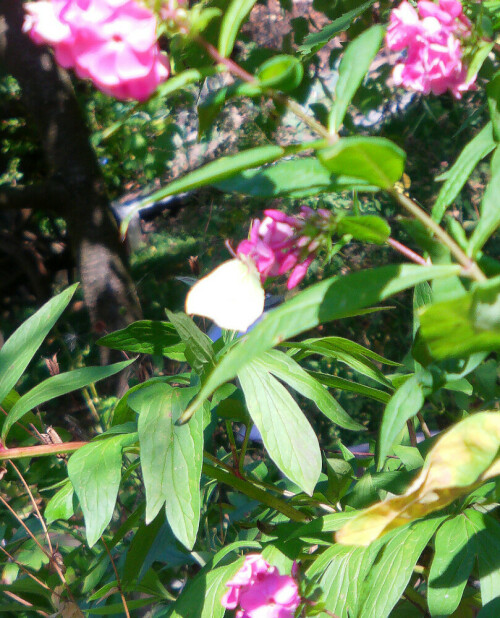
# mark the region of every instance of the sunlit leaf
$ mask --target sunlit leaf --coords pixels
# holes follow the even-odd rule
[[[424,467],[419,475],[403,495],[390,498],[361,512],[336,534],[336,541],[348,545],[367,545],[388,531],[440,509],[473,489],[492,474],[491,468],[497,471],[498,467],[495,463],[500,445],[500,412],[482,412],[470,416],[454,426],[439,438],[427,456]]]

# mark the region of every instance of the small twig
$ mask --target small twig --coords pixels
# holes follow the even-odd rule
[[[407,422],[407,426],[409,434],[410,442],[411,446],[413,447],[417,447],[417,438],[415,428],[413,423],[413,419],[408,419]]]
[[[9,591],[3,590],[5,591],[3,591],[5,595],[11,598],[20,604],[26,607],[33,607],[33,604],[29,602],[15,594]],[[40,615],[44,616],[48,616],[50,615],[42,610],[33,610]]]
[[[0,500],[2,503],[9,511],[25,530],[29,536],[30,536],[40,549],[50,560],[51,556],[47,549],[44,548],[32,532],[26,525],[23,521],[4,499],[0,494]]]
[[[390,237],[387,239],[387,243],[394,249],[405,256],[412,261],[418,264],[425,266],[429,265],[429,262],[424,258],[413,251],[398,241]]]
[[[36,537],[19,516],[0,494],[0,501],[3,504],[26,531],[43,553],[47,556],[52,567],[59,577],[63,585],[66,589],[71,600],[76,604],[74,597],[58,564],[54,559],[52,554],[42,546]]]
[[[405,209],[424,225],[430,232],[446,246],[457,261],[463,268],[462,274],[471,278],[477,281],[486,281],[486,277],[480,269],[475,261],[468,257],[464,252],[448,233],[440,226],[415,202],[404,194],[400,193],[394,189],[387,191],[399,205]]]
[[[0,545],[0,550],[28,576],[32,579],[38,584],[45,589],[55,593],[49,586],[39,579],[29,571],[10,554],[5,548]]]
[[[51,559],[52,560],[53,553],[53,549],[48,531],[44,520],[37,505],[33,495],[28,485],[23,476],[19,470],[15,465],[12,460],[6,460],[14,469],[25,488],[27,492],[34,509],[43,529],[47,542],[50,553]]]
[[[126,617],[130,618],[130,615],[125,597],[123,591],[120,578],[113,559],[109,549],[103,537],[100,538],[105,548],[110,560],[113,569],[116,577],[117,588],[121,597],[122,602],[124,609]]]
[[[432,437],[432,435],[425,421],[421,412],[418,412],[417,415],[418,420],[419,420],[422,431],[427,439]]]
[[[202,37],[198,35],[195,39],[197,43],[204,47],[209,54],[217,63],[225,66],[229,72],[237,76],[244,81],[250,83],[256,82],[255,78],[240,66],[232,60],[221,55],[216,48]]]

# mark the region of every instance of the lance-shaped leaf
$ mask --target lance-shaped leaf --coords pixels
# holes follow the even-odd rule
[[[414,525],[405,527],[395,531],[383,548],[369,572],[363,583],[362,595],[357,616],[361,618],[387,618],[403,593],[412,575],[416,563],[438,526],[444,521],[445,517],[440,517],[418,522]]]
[[[460,266],[445,266],[425,267],[410,265],[398,265],[360,271],[349,275],[320,282],[310,287],[276,309],[268,313],[253,330],[233,347],[229,351],[210,374],[196,398],[183,415],[181,422],[186,422],[207,397],[223,383],[234,378],[241,368],[254,358],[278,344],[321,323],[345,317],[381,301],[403,290],[430,279],[456,275],[460,271]]]
[[[434,556],[430,570],[428,584],[428,602],[431,615],[435,618],[440,617],[444,618],[453,614],[460,602],[464,589],[473,567],[475,556],[475,544],[470,540],[476,533],[464,513],[445,521],[436,534],[434,549]]]
[[[47,379],[36,386],[20,398],[10,411],[5,420],[2,430],[2,439],[4,443],[11,426],[20,419],[28,412],[37,406],[50,400],[86,386],[90,384],[109,377],[121,371],[131,364],[135,359],[125,361],[108,366],[86,367],[55,375]]]
[[[445,507],[457,498],[469,492],[486,479],[499,473],[497,454],[500,447],[500,412],[482,412],[470,416],[454,426],[438,439],[426,458],[423,470],[403,495],[390,498],[361,512],[351,520],[336,535],[337,542],[348,545],[367,545],[386,532]]]
[[[445,175],[446,179],[440,191],[432,210],[432,217],[436,222],[440,222],[447,208],[455,199],[467,181],[470,175],[480,160],[487,156],[495,147],[496,143],[493,136],[492,123],[489,122],[465,147],[452,167]]]
[[[122,329],[109,334],[99,339],[96,344],[119,350],[160,356],[167,352],[173,346],[179,344],[180,338],[173,325],[167,322],[147,320],[142,320],[133,323]]]
[[[198,328],[192,319],[184,313],[175,313],[167,311],[168,316],[186,347],[185,352],[186,359],[197,374],[202,375],[213,368],[215,361],[215,356],[210,338]]]
[[[406,421],[418,413],[424,402],[424,397],[423,392],[418,375],[413,375],[401,385],[391,398],[386,407],[383,417],[380,432],[380,440],[378,446],[378,469],[381,469],[392,445],[405,425]]]
[[[233,0],[225,12],[220,28],[218,48],[221,56],[226,57],[230,56],[234,46],[238,32],[242,24],[247,17],[256,1],[257,0]]]
[[[366,30],[349,44],[343,55],[339,68],[339,75],[335,90],[335,103],[329,116],[329,130],[333,133],[337,133],[343,122],[348,107],[351,101],[365,76],[372,62],[380,47],[384,34],[384,27],[377,25]]]
[[[2,347],[0,351],[0,403],[4,400],[21,376],[41,344],[62,313],[69,303],[76,289],[78,284],[75,284],[53,298],[44,305],[32,316],[21,325],[9,338]]]
[[[324,415],[341,427],[356,431],[366,431],[365,427],[352,419],[337,401],[331,395],[326,388],[289,356],[277,350],[273,350],[256,359],[255,363],[281,380],[303,396],[313,401]]]
[[[481,215],[477,225],[470,239],[468,249],[468,254],[474,257],[490,237],[497,229],[500,224],[500,210],[498,206],[498,202],[500,194],[500,170],[495,170],[484,194],[481,206]]]
[[[137,440],[137,434],[133,434],[117,435],[103,439],[99,439],[84,446],[73,454],[68,461],[68,474],[80,502],[84,516],[86,529],[87,542],[91,548],[103,533],[113,514],[121,478],[122,448]]]
[[[195,393],[195,388],[173,388],[163,383],[157,383],[131,394],[127,403],[139,414],[138,428],[141,451],[141,464],[146,492],[146,522],[152,521],[164,504],[168,521],[176,537],[189,549],[193,547],[198,529],[200,512],[200,485],[203,447],[203,420],[200,414],[186,425],[178,426],[176,422]]]
[[[285,387],[266,371],[255,363],[251,363],[242,369],[238,374],[250,415],[261,434],[268,454],[282,472],[311,496],[321,471],[321,453],[316,435],[299,407]]]
[[[376,557],[378,551],[373,548],[347,547],[338,544],[334,544],[323,552],[313,563],[307,572],[308,577],[312,578],[319,575],[318,584],[321,588],[322,594],[320,601],[330,611],[340,618],[347,618],[358,615],[357,611],[360,600],[363,583]]]

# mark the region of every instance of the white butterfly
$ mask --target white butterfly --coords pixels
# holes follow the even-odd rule
[[[260,280],[260,276],[253,262],[241,256],[225,262],[195,284],[191,289],[186,297],[185,310],[187,314],[193,314],[203,316],[213,320],[221,328],[244,332],[263,313],[265,295]]]

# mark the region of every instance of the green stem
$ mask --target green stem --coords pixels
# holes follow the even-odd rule
[[[486,281],[485,275],[479,268],[476,262],[470,259],[462,250],[446,231],[442,228],[422,209],[412,200],[403,194],[393,189],[388,191],[395,201],[424,225],[438,239],[448,248],[457,261],[463,268],[463,275],[471,278],[477,281]]]
[[[204,462],[203,467],[203,473],[219,482],[224,483],[267,506],[280,512],[293,521],[305,523],[311,519],[308,516],[276,497],[256,487],[251,483],[210,464]]]
[[[241,476],[244,476],[244,461],[249,440],[250,436],[250,431],[254,423],[250,422],[245,425],[245,434],[243,442],[241,448],[239,457],[238,466],[239,472]]]
[[[410,585],[404,590],[403,596],[407,598],[413,605],[419,609],[424,616],[429,616],[427,604],[425,598],[421,595]]]

